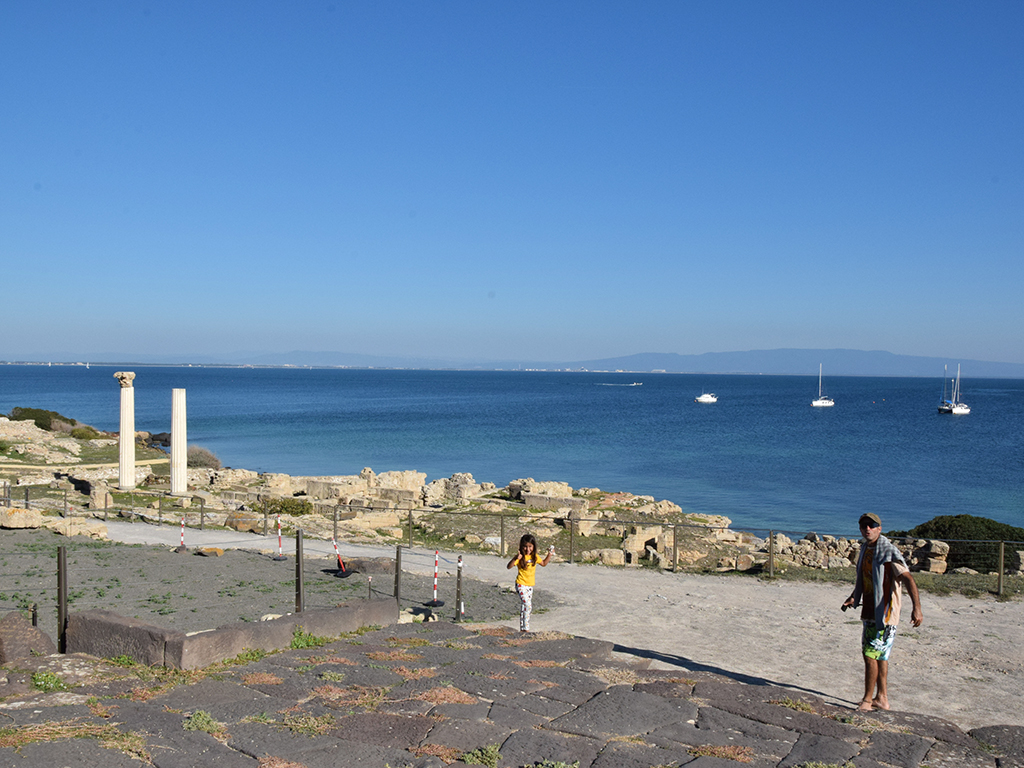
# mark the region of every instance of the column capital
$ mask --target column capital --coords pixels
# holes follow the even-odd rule
[[[134,372],[119,371],[114,374],[114,378],[118,379],[121,388],[133,388],[133,381],[136,375]]]

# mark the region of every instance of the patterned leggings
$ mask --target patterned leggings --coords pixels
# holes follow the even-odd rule
[[[530,615],[532,611],[532,603],[533,587],[516,584],[516,590],[521,599],[520,626],[520,631],[529,631],[530,627]]]

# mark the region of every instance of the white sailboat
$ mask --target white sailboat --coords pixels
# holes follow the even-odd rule
[[[938,408],[938,412],[944,414],[965,415],[970,413],[970,407],[966,404],[960,401],[960,366],[958,363],[958,369],[956,378],[952,382],[952,390],[950,399],[946,399],[946,392],[945,385],[947,368],[944,366],[943,389],[943,395]]]
[[[713,393],[704,393],[695,399],[694,402],[701,403],[717,403],[717,396]]]
[[[822,394],[822,365],[819,363],[819,389],[818,398],[812,401],[811,405],[814,407],[830,407],[834,406],[834,399]]]

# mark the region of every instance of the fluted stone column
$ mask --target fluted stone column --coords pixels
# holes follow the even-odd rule
[[[119,443],[119,489],[128,490],[135,488],[135,431],[134,392],[133,381],[136,374],[132,372],[115,372],[114,377],[120,382],[120,420]]]
[[[186,389],[172,389],[171,451],[170,467],[171,495],[185,495],[187,491],[187,437],[186,414]]]

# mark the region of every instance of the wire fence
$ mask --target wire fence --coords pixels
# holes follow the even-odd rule
[[[339,579],[340,567],[328,557],[304,557],[300,546],[306,528],[337,541],[350,517],[382,510],[331,504],[323,513],[289,519],[288,533],[296,537],[296,555],[291,561],[281,555],[282,530],[280,516],[271,516],[267,499],[246,512],[250,529],[279,551],[277,559],[252,553],[237,556],[253,558],[240,579],[237,566],[221,574],[214,559],[181,558],[166,550],[134,568],[128,555],[92,542],[69,542],[61,549],[69,560],[61,567],[51,545],[48,552],[0,551],[0,611],[30,611],[37,622],[50,623],[58,636],[69,611],[116,608],[119,613],[155,615],[173,627],[185,615],[193,622],[256,621],[264,615],[290,612],[336,604],[339,599],[361,596],[402,598],[402,550],[417,547],[455,552],[479,550],[505,556],[517,549],[521,535],[535,534],[541,550],[555,543],[560,557],[571,563],[585,562],[691,572],[746,571],[771,576],[793,567],[831,571],[844,568],[849,579],[859,550],[859,536],[817,534],[764,528],[744,530],[641,518],[536,513],[507,504],[501,511],[395,508],[386,511],[399,524],[389,526],[395,550],[394,576],[355,582]],[[993,582],[986,590],[1003,595],[1006,575],[1023,573],[1024,542],[998,541],[895,539],[914,571],[941,575],[957,572],[988,574]],[[66,520],[119,517],[132,522],[180,525],[182,547],[190,529],[224,524],[224,513],[208,514],[203,500],[187,508],[163,494],[140,492],[119,495],[128,502],[90,510],[68,503],[65,493],[31,495],[26,488],[23,508],[56,512]],[[0,507],[23,506],[7,483],[0,490]],[[216,540],[203,545],[216,550]]]

